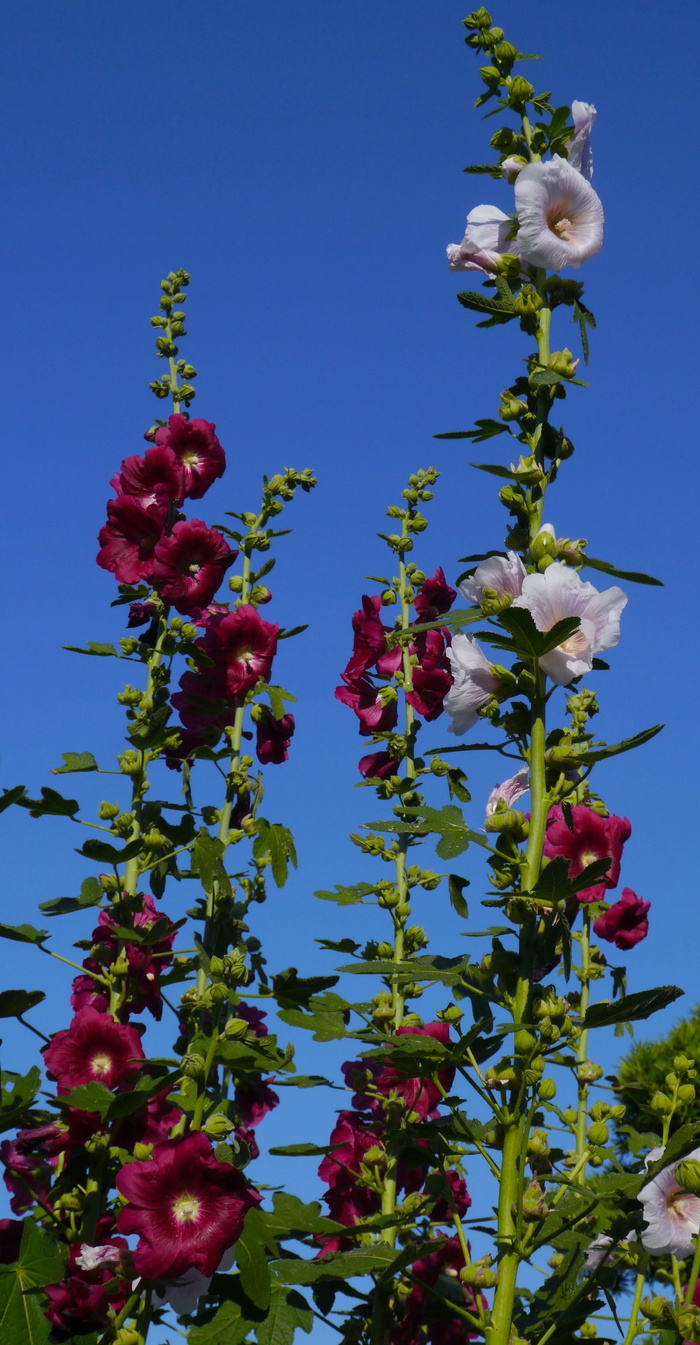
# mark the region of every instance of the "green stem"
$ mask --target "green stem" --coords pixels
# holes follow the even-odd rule
[[[169,608],[164,608],[160,613],[158,637],[148,663],[147,683],[141,702],[141,711],[152,710],[155,686],[154,671],[160,664],[162,660],[163,643],[167,634]],[[132,798],[131,811],[135,814],[128,842],[137,840],[141,833],[141,819],[143,800],[145,792],[147,755],[143,748],[140,753],[140,763],[138,772],[132,777]],[[139,877],[139,856],[134,856],[126,865],[123,888],[130,895],[136,895]]]
[[[579,1039],[577,1051],[578,1069],[578,1088],[576,1134],[576,1146],[577,1168],[586,1150],[586,1135],[588,1120],[588,1104],[589,1082],[580,1075],[585,1070],[588,1046],[588,1030],[584,1028]],[[581,956],[581,992],[580,1013],[584,1021],[589,1006],[590,964],[590,916],[588,908],[584,905],[583,914],[583,925],[580,938]],[[585,1180],[585,1163],[582,1174]]]
[[[688,1306],[693,1303],[693,1298],[700,1274],[700,1235],[696,1239],[695,1250],[685,1297],[685,1305]]]
[[[637,1327],[641,1301],[645,1280],[644,1274],[638,1274],[635,1283],[635,1287],[628,1327],[624,1340],[623,1345],[631,1345],[637,1332]]]

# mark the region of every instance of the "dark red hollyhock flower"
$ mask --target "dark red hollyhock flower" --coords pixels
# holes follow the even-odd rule
[[[77,1264],[81,1253],[81,1244],[71,1244],[66,1276],[62,1283],[47,1286],[44,1291],[48,1298],[47,1317],[53,1328],[50,1340],[55,1343],[72,1341],[76,1336],[86,1335],[108,1324],[109,1309],[118,1313],[125,1303],[130,1291],[128,1280],[116,1280],[114,1264],[106,1264],[87,1271]],[[128,1247],[124,1238],[108,1238],[100,1245],[123,1249]]]
[[[101,1013],[105,1013],[109,1006],[109,996],[102,993],[90,975],[79,975],[72,980],[72,992],[70,1000],[71,1006],[76,1012],[87,1006],[94,1008]]]
[[[98,537],[101,548],[96,558],[97,564],[114,574],[119,583],[135,584],[152,577],[155,562],[154,555],[156,546],[163,534],[167,512],[166,504],[156,504],[145,507],[132,497],[121,494],[116,500],[107,501],[107,523],[100,531]]]
[[[260,716],[256,722],[256,753],[259,761],[263,764],[280,764],[288,759],[288,748],[295,729],[295,717],[291,714],[285,714],[278,721],[268,707],[260,707]]]
[[[392,1345],[457,1345],[478,1337],[465,1329],[465,1321],[450,1313],[449,1300],[472,1311],[476,1308],[476,1299],[473,1289],[462,1285],[458,1274],[465,1264],[458,1237],[452,1237],[433,1252],[412,1263],[411,1273],[417,1282],[403,1302],[403,1318],[391,1329],[389,1338]],[[431,1288],[438,1290],[437,1297],[429,1292]],[[437,1306],[440,1299],[446,1300],[443,1305]]]
[[[61,1133],[56,1125],[49,1125],[19,1132],[14,1139],[3,1141],[0,1145],[0,1153],[4,1167],[3,1178],[11,1196],[10,1207],[14,1214],[23,1214],[30,1210],[37,1200],[47,1201],[54,1160],[50,1153],[50,1144]]]
[[[170,447],[183,471],[183,495],[191,499],[199,499],[204,495],[214,480],[222,476],[226,466],[225,454],[215,433],[215,424],[199,419],[188,420],[183,414],[174,414],[169,417],[167,426],[159,427],[155,434],[155,445]]]
[[[649,927],[647,916],[651,903],[643,901],[630,888],[624,888],[620,899],[594,922],[593,928],[596,935],[612,943],[620,950],[628,951],[647,936]]]
[[[355,679],[368,671],[387,650],[386,637],[389,628],[384,626],[379,617],[381,606],[381,597],[377,595],[370,596],[362,595],[362,608],[353,614],[352,623],[354,635],[353,652],[344,673],[351,679]]]
[[[57,1032],[43,1052],[47,1071],[57,1084],[59,1094],[66,1094],[79,1085],[99,1081],[110,1089],[131,1082],[138,1073],[145,1058],[138,1033],[135,1028],[118,1023],[108,1014],[99,1012],[88,1006],[78,1011],[67,1030]]]
[[[335,688],[335,698],[350,707],[360,720],[360,735],[369,736],[377,732],[389,731],[395,727],[398,717],[397,702],[392,700],[384,706],[379,690],[366,675],[353,679],[348,678],[345,673],[341,675],[346,685]]]
[[[254,1129],[240,1125],[235,1128],[233,1134],[236,1139],[246,1145],[250,1153],[251,1160],[257,1159],[260,1155],[260,1150],[256,1138]]]
[[[191,732],[200,733],[206,728],[216,727],[220,730],[234,724],[236,706],[227,696],[224,668],[218,667],[186,671],[180,679],[180,690],[171,697],[172,705],[177,709],[184,727]]]
[[[7,1265],[12,1265],[18,1260],[24,1226],[23,1222],[7,1218],[0,1220],[0,1264]]]
[[[414,598],[414,609],[422,621],[426,622],[446,613],[450,608],[457,595],[455,590],[448,585],[442,568],[438,567],[432,577],[426,577],[421,587],[420,593]]]
[[[592,809],[583,805],[574,805],[571,810],[574,831],[569,831],[560,804],[550,809],[544,843],[544,853],[549,859],[562,855],[569,860],[569,877],[574,878],[595,860],[610,857],[612,862],[605,876],[595,885],[576,893],[576,901],[585,903],[605,899],[606,891],[618,884],[623,846],[631,834],[631,824],[627,818],[616,816],[602,817]]]
[[[472,1200],[468,1193],[466,1183],[456,1170],[450,1169],[445,1172],[445,1176],[448,1182],[454,1206],[459,1217],[463,1217],[472,1204]],[[452,1223],[454,1218],[452,1208],[449,1202],[445,1196],[440,1196],[434,1205],[431,1217],[436,1222]]]
[[[406,692],[406,699],[427,722],[432,722],[443,712],[445,696],[452,686],[453,679],[449,670],[437,667],[423,668],[417,666],[412,669],[412,690]]]
[[[116,1187],[129,1203],[116,1217],[120,1233],[138,1235],[139,1241],[133,1256],[137,1273],[149,1279],[176,1279],[194,1266],[204,1275],[213,1275],[225,1251],[235,1243],[241,1232],[246,1213],[261,1201],[261,1196],[246,1184],[240,1172],[231,1165],[217,1161],[210,1141],[201,1131],[155,1144],[151,1160],[133,1162],[121,1168],[116,1177]]]
[[[432,1113],[442,1099],[442,1093],[432,1078],[408,1077],[390,1065],[386,1065],[382,1069],[376,1081],[376,1089],[385,1096],[395,1092],[402,1098],[407,1108],[424,1119]],[[449,1044],[449,1025],[441,1022],[432,1022],[420,1027],[416,1026],[402,1026],[397,1031],[397,1035],[429,1036],[446,1045]],[[454,1066],[440,1071],[437,1076],[443,1089],[449,1093],[454,1079],[455,1071]]]
[[[154,583],[164,601],[174,606],[179,613],[186,615],[208,606],[221,583],[227,570],[236,559],[238,552],[230,548],[221,533],[207,527],[203,520],[194,519],[175,523],[171,536],[161,538],[155,550]]]
[[[260,1082],[239,1080],[236,1085],[234,1096],[234,1104],[242,1124],[253,1128],[260,1124],[266,1115],[279,1105],[280,1098],[269,1086],[269,1080]]]
[[[159,977],[172,963],[171,951],[177,930],[163,912],[157,909],[150,895],[140,895],[142,909],[129,916],[124,916],[121,925],[131,923],[135,930],[149,930],[158,920],[167,919],[167,926],[162,938],[147,946],[129,942],[125,947],[129,969],[128,994],[122,1011],[127,1018],[129,1014],[142,1012],[147,1008],[159,1022],[162,1014],[162,998],[159,986]],[[120,944],[114,933],[119,923],[108,911],[102,910],[98,918],[98,924],[92,934],[93,943],[99,945],[104,952],[98,961],[88,956],[83,963],[87,970],[96,973],[115,962],[120,954]]]
[[[252,605],[244,604],[233,612],[217,613],[210,617],[203,638],[196,644],[214,659],[215,665],[224,671],[226,696],[241,698],[261,679],[267,680],[276,651],[279,627],[263,620]]]
[[[178,1107],[167,1101],[169,1090],[167,1088],[149,1099],[147,1105],[126,1119],[119,1128],[118,1135],[119,1146],[131,1151],[136,1143],[155,1144],[169,1138],[172,1128],[181,1118],[181,1113]]]
[[[330,1187],[324,1198],[328,1206],[330,1217],[347,1228],[379,1211],[381,1204],[380,1196],[361,1182],[361,1167],[368,1149],[381,1145],[381,1137],[368,1126],[363,1118],[350,1111],[339,1112],[338,1120],[330,1138],[331,1153],[324,1157],[318,1169],[318,1175]],[[329,1255],[350,1245],[348,1240],[342,1236],[318,1239],[321,1244],[320,1256]]]
[[[163,446],[156,446],[149,449],[144,456],[131,456],[122,462],[120,472],[110,483],[116,493],[132,496],[145,506],[164,501],[180,501],[184,495],[184,473],[181,464],[171,449]]]
[[[358,764],[358,768],[362,776],[367,779],[384,779],[398,773],[400,760],[392,757],[388,751],[380,751],[363,757]]]
[[[129,605],[129,614],[127,622],[127,628],[137,628],[144,625],[153,620],[158,610],[154,602],[149,601],[144,602],[134,602]]]

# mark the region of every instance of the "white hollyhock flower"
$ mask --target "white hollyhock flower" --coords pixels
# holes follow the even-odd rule
[[[526,166],[526,160],[519,156],[508,156],[501,164],[501,171],[503,176],[510,181]]]
[[[557,685],[563,685],[591,670],[593,656],[618,644],[620,633],[620,616],[628,598],[617,585],[600,592],[592,584],[582,581],[576,571],[556,561],[542,573],[528,574],[524,580],[521,596],[514,600],[513,606],[528,609],[539,632],[546,632],[564,618],[576,616],[580,621],[578,629],[562,643],[539,660],[541,668]]]
[[[121,1249],[110,1245],[101,1245],[93,1246],[86,1243],[81,1243],[80,1252],[75,1264],[85,1271],[91,1271],[110,1264],[117,1265],[121,1258]]]
[[[530,787],[529,769],[524,765],[516,774],[495,787],[491,792],[487,801],[485,811],[486,817],[491,817],[496,810],[497,805],[501,800],[509,809]]]
[[[604,1260],[609,1265],[614,1261],[615,1256],[611,1249],[614,1245],[612,1238],[605,1234],[600,1234],[592,1241],[587,1250],[584,1265],[585,1269],[591,1271],[596,1270]],[[637,1234],[633,1229],[623,1238],[623,1243],[637,1242]]]
[[[448,732],[461,735],[468,731],[478,720],[478,710],[488,702],[499,686],[499,680],[491,665],[474,639],[458,632],[453,638],[451,645],[446,652],[451,664],[453,683],[444,700],[444,707],[451,721]]]
[[[590,143],[592,130],[597,114],[595,106],[591,104],[574,100],[571,108],[575,132],[567,147],[568,153],[568,163],[589,181],[593,172],[593,159]]]
[[[514,189],[519,222],[517,241],[519,253],[523,261],[532,265],[557,270],[569,266],[577,268],[602,248],[604,215],[600,199],[583,175],[558,155],[549,160],[528,165],[517,176]]]
[[[154,1306],[170,1305],[178,1316],[188,1315],[195,1312],[199,1298],[208,1292],[212,1277],[203,1275],[194,1266],[183,1275],[175,1285],[168,1287],[162,1295],[154,1295]],[[232,1246],[225,1252],[217,1268],[217,1272],[224,1272],[230,1270],[235,1261],[235,1250]]]
[[[675,1176],[679,1163],[675,1162],[664,1169],[639,1192],[638,1198],[643,1206],[646,1226],[641,1235],[642,1246],[653,1255],[670,1254],[681,1260],[694,1253],[695,1238],[700,1231],[700,1198],[685,1191],[679,1186]],[[686,1156],[691,1160],[700,1160],[700,1148]]]
[[[485,589],[493,590],[499,598],[506,595],[514,598],[520,595],[526,572],[524,565],[516,553],[509,551],[507,557],[499,556],[490,556],[478,566],[474,573],[460,583],[460,592],[469,603],[478,604],[482,602]]]
[[[476,270],[491,274],[499,271],[502,253],[516,253],[516,242],[507,238],[513,227],[513,220],[494,205],[479,205],[467,215],[467,228],[461,244],[452,244],[447,247],[448,265],[452,271]]]

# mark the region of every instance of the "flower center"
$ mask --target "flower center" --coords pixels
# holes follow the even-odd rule
[[[182,463],[185,467],[190,468],[199,464],[199,456],[197,452],[193,450],[183,452],[181,459]]]
[[[557,648],[566,654],[575,655],[584,654],[588,647],[588,642],[583,631],[579,628]]]
[[[200,1201],[191,1195],[184,1194],[173,1203],[173,1210],[176,1218],[179,1222],[188,1224],[197,1220],[200,1210]]]
[[[596,861],[599,857],[594,851],[583,851],[580,856],[583,867],[587,867]]]
[[[669,1217],[676,1222],[683,1223],[694,1216],[697,1198],[682,1189],[676,1189],[667,1195],[667,1208]]]
[[[189,573],[193,575],[197,575],[201,569],[201,565],[197,562],[194,561],[189,563],[188,567]]]
[[[94,1074],[98,1076],[103,1076],[109,1074],[112,1066],[112,1062],[110,1057],[103,1052],[94,1056],[91,1061],[91,1067]]]
[[[575,237],[576,229],[576,220],[569,217],[567,213],[568,203],[561,203],[549,211],[547,215],[547,226],[555,235],[565,241],[570,241]]]

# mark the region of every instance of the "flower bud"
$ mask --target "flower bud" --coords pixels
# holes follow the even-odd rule
[[[479,73],[483,81],[489,89],[496,91],[500,87],[501,81],[501,75],[497,68],[490,65],[480,67]]]
[[[523,1193],[522,1206],[523,1218],[529,1222],[540,1221],[545,1218],[548,1212],[548,1207],[543,1189],[539,1182],[533,1180]]]
[[[490,13],[484,7],[480,7],[463,20],[464,26],[469,29],[477,29],[484,30],[491,27],[492,21]]]
[[[524,285],[514,302],[515,311],[521,316],[529,316],[539,311],[542,307],[544,301],[532,285]]]
[[[101,820],[111,820],[118,816],[120,812],[119,805],[103,801],[100,805],[98,815]]]
[[[530,550],[534,561],[538,562],[544,558],[555,559],[557,555],[557,542],[552,525],[545,524],[538,532],[530,544]]]
[[[673,1104],[671,1099],[667,1096],[659,1091],[652,1096],[651,1106],[654,1111],[663,1114],[670,1114],[673,1110]]]
[[[204,1075],[204,1062],[199,1056],[188,1054],[183,1057],[181,1064],[181,1070],[182,1074],[189,1078],[194,1079],[202,1078]]]
[[[587,1060],[577,1068],[576,1074],[578,1082],[583,1083],[596,1083],[603,1075],[603,1070],[601,1066],[594,1064],[591,1060]]]
[[[461,1020],[463,1016],[463,1012],[456,1004],[449,1004],[446,1009],[437,1011],[436,1016],[439,1020],[451,1024],[458,1024]]]
[[[574,376],[579,363],[579,359],[574,360],[572,352],[565,347],[563,351],[552,352],[548,360],[548,368],[565,377],[570,378]]]
[[[691,1304],[683,1308],[678,1316],[678,1328],[681,1339],[687,1342],[700,1342],[700,1308]]]
[[[213,1112],[207,1119],[203,1127],[205,1133],[212,1139],[222,1140],[235,1128],[232,1122],[221,1112]]]
[[[691,1070],[695,1063],[695,1061],[683,1055],[680,1055],[674,1058],[673,1065],[674,1069],[679,1073],[687,1073]]]
[[[696,1160],[686,1159],[679,1163],[675,1174],[677,1183],[684,1190],[695,1196],[700,1195],[700,1163]]]
[[[150,1159],[153,1151],[153,1143],[148,1143],[136,1142],[133,1149],[134,1157],[140,1161],[145,1161]]]
[[[538,1098],[542,1101],[552,1101],[556,1095],[556,1083],[552,1078],[548,1078],[541,1081],[538,1088]]]
[[[508,101],[511,106],[522,105],[530,99],[531,99],[534,93],[534,86],[524,78],[520,76],[514,76],[510,83],[508,93]]]
[[[459,1273],[459,1278],[462,1283],[481,1290],[495,1287],[499,1279],[499,1274],[491,1268],[492,1257],[487,1255],[470,1265],[463,1267]]]
[[[696,1095],[696,1091],[693,1084],[681,1084],[678,1088],[677,1093],[678,1099],[682,1102],[686,1103],[694,1100]]]
[[[493,814],[485,819],[484,830],[488,832],[501,834],[519,831],[525,819],[524,813],[518,810],[509,809],[497,810]]]
[[[597,1146],[605,1144],[609,1137],[609,1128],[603,1121],[595,1122],[589,1127],[588,1136],[590,1143]]]
[[[528,410],[527,402],[516,397],[510,390],[507,389],[501,393],[501,405],[499,408],[499,417],[505,422],[516,420],[521,415]]]
[[[665,1296],[657,1295],[652,1299],[648,1298],[642,1300],[641,1305],[642,1311],[652,1325],[672,1324],[674,1318],[673,1309],[670,1301]]]
[[[136,1328],[129,1326],[122,1326],[116,1331],[115,1341],[115,1345],[144,1345],[144,1340],[143,1336]]]
[[[527,1145],[527,1151],[528,1155],[544,1156],[549,1153],[549,1147],[546,1132],[539,1129],[534,1129],[529,1137]]]
[[[597,1328],[595,1322],[584,1322],[579,1329],[579,1334],[582,1339],[595,1339],[597,1336]]]

